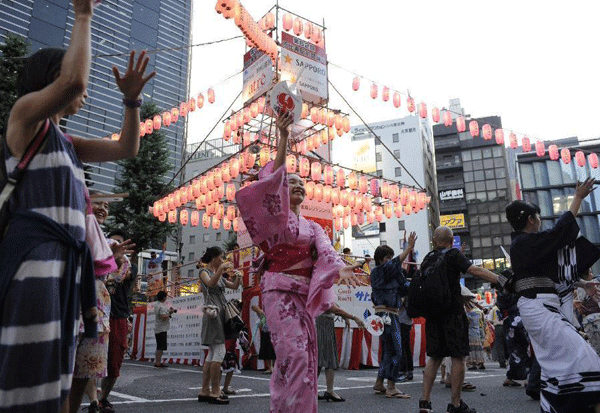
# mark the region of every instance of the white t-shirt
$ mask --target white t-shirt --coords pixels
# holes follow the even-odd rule
[[[166,316],[170,315],[169,312],[169,308],[166,303],[161,302],[157,301],[154,309],[155,317],[155,329],[154,327],[155,334],[168,331],[170,327],[170,318],[162,319],[161,316]]]

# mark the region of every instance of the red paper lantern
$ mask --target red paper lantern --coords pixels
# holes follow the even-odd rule
[[[309,175],[310,171],[310,163],[309,159],[302,157],[301,159],[300,157],[299,168],[300,176],[302,177],[306,177]]]
[[[425,103],[421,102],[419,105],[419,116],[424,119],[425,118],[427,117],[427,107]]]
[[[433,109],[432,107],[432,120],[436,123],[438,123],[440,120],[440,112],[438,108],[434,107]]]
[[[316,107],[312,107],[310,111],[311,117],[311,121],[316,124],[317,123],[319,122],[319,109]]]
[[[387,203],[386,205],[385,203],[384,210],[385,216],[389,219],[392,217],[393,213],[393,204],[391,203]]]
[[[345,216],[343,219],[343,226],[345,229],[349,228],[351,221],[350,223],[350,218],[349,216]]]
[[[352,82],[352,88],[354,91],[358,91],[360,86],[360,78],[357,76],[355,76]]]
[[[201,195],[196,199],[195,203],[197,211],[198,210],[202,209],[205,205],[206,196],[205,195]]]
[[[273,13],[269,12],[265,17],[266,28],[269,29],[269,30],[274,28],[275,26],[275,15],[274,17]]]
[[[459,116],[456,120],[457,131],[460,132],[465,132],[466,130],[466,124],[465,119],[463,116]]]
[[[383,182],[381,186],[381,195],[382,197],[387,199],[389,196],[389,183],[385,182]]]
[[[398,202],[397,201],[394,205],[394,210],[396,218],[401,218],[402,216],[402,212],[403,208],[401,204]]]
[[[378,94],[378,88],[377,84],[373,83],[372,84],[370,88],[370,95],[372,99],[376,99]]]
[[[356,193],[352,192],[351,191],[348,195],[348,205],[350,208],[354,208],[356,204]]]
[[[175,210],[171,210],[173,211],[169,211],[168,216],[169,223],[174,224],[177,222],[177,211]]]
[[[389,100],[389,88],[385,86],[384,86],[382,90],[382,100],[386,102]]]
[[[186,117],[188,112],[188,103],[186,102],[182,102],[180,105],[180,113],[182,117]]]
[[[585,154],[581,151],[577,151],[575,154],[575,159],[579,167],[581,167],[585,166]]]
[[[409,205],[405,205],[404,208],[404,214],[407,215],[411,215],[411,214],[413,211],[412,207]]]
[[[348,206],[348,198],[349,194],[347,190],[341,190],[340,193],[340,205],[344,207]]]
[[[531,150],[531,145],[530,140],[528,137],[524,136],[522,139],[522,143],[523,151],[526,152],[530,152]]]
[[[401,96],[399,92],[394,92],[393,97],[393,104],[395,108],[399,108],[401,105]]]
[[[344,117],[342,121],[343,128],[343,132],[347,133],[350,132],[350,121],[348,117]]]
[[[492,127],[488,124],[484,124],[482,128],[482,130],[483,138],[486,140],[491,140],[492,138]]]
[[[558,160],[559,158],[559,151],[557,145],[551,144],[548,149],[549,156],[551,160]]]
[[[588,161],[589,163],[591,168],[596,169],[598,168],[599,164],[598,158],[597,154],[593,153],[592,153],[588,155]]]
[[[152,120],[149,119],[144,122],[145,130],[145,134],[152,134],[154,128],[153,127],[154,125]]]
[[[296,36],[300,36],[303,32],[303,24],[302,20],[298,17],[294,20],[293,25],[293,30]]]
[[[313,199],[314,193],[314,189],[315,185],[314,182],[310,181],[308,182],[307,182],[305,186],[306,198],[309,200]]]
[[[347,179],[348,187],[353,190],[357,189],[358,185],[358,181],[357,176],[355,172],[351,172],[348,176]]]
[[[212,227],[214,230],[218,230],[220,227],[220,219],[218,219],[215,217],[213,217],[212,222]]]
[[[215,102],[215,93],[213,89],[211,88],[209,88],[207,92],[207,98],[209,103],[212,104]]]
[[[331,202],[332,188],[330,185],[324,185],[323,190],[323,201],[327,203]]]
[[[227,200],[231,202],[234,201],[235,197],[236,189],[234,184],[232,183],[228,183],[230,184],[227,184],[226,194]]]
[[[360,177],[359,182],[359,191],[363,194],[365,194],[368,190],[368,178],[364,175]]]
[[[445,111],[443,116],[444,124],[447,128],[448,127],[452,126],[453,120],[450,112],[449,111]],[[458,121],[457,123],[457,129],[458,127]],[[464,118],[463,121],[464,123]]]
[[[235,206],[231,205],[227,207],[227,213],[226,215],[227,219],[232,220],[235,218],[236,214],[236,210]]]
[[[199,223],[199,212],[197,211],[192,211],[190,220],[191,222],[191,226],[193,227],[197,227]]]
[[[180,221],[181,225],[187,226],[189,218],[189,214],[187,209],[184,209],[180,211]]]
[[[287,173],[292,174],[296,173],[297,165],[297,161],[296,157],[292,154],[288,154],[286,158],[286,167]]]
[[[375,218],[378,222],[382,222],[383,218],[383,209],[381,206],[377,206],[375,209]]]
[[[355,198],[355,209],[359,211],[363,209],[364,207],[364,195],[357,194]]]
[[[332,111],[328,111],[327,114],[326,122],[326,126],[331,127],[334,125],[335,113]]]
[[[320,181],[321,179],[321,164],[318,162],[313,162],[311,166],[311,179],[315,181]]]
[[[495,139],[497,144],[499,145],[503,145],[504,143],[504,133],[502,129],[496,129],[495,132]]]
[[[175,108],[172,108],[171,111],[171,121],[172,123],[176,123],[178,121],[179,115],[179,109]]]
[[[339,188],[343,188],[345,185],[345,174],[343,169],[338,169],[336,176],[336,183]]]
[[[317,202],[321,202],[323,200],[323,196],[324,188],[322,184],[318,183],[317,183],[314,188],[314,198]]]
[[[328,143],[329,139],[329,133],[328,129],[322,129],[320,133],[320,142],[322,145],[326,145]]]
[[[289,31],[293,26],[293,19],[291,15],[287,13],[286,12],[283,16],[282,22],[283,24],[283,28],[285,31]]]
[[[415,110],[415,103],[413,98],[409,96],[407,99],[407,108],[410,113],[414,112]]]
[[[304,37],[307,39],[311,39],[313,35],[314,31],[313,32],[313,27],[312,23],[308,22],[307,21],[304,25]]]
[[[510,147],[513,149],[516,149],[518,145],[517,138],[515,133],[510,133],[509,138]]]
[[[223,226],[224,230],[228,231],[230,230],[232,225],[232,221],[227,217],[224,217],[223,220]]]
[[[229,166],[230,172],[230,174],[232,178],[236,178],[239,174],[239,161],[237,158],[233,158],[230,162],[230,168]]]
[[[153,119],[153,129],[156,130],[160,129],[161,127],[162,119],[160,115],[155,115]]]
[[[333,187],[331,194],[331,201],[333,205],[335,205],[339,204],[340,200],[340,188],[338,187],[334,188]]]
[[[201,109],[203,107],[204,103],[204,97],[202,93],[200,93],[197,97],[197,105],[198,109]]]
[[[323,180],[326,185],[332,185],[333,183],[333,170],[332,166],[328,165],[326,165],[323,169]]]
[[[479,129],[478,122],[474,120],[472,120],[469,124],[470,133],[472,137],[476,137],[479,136]]]
[[[570,152],[568,148],[563,148],[561,151],[561,158],[563,161],[563,163],[568,164],[571,162],[571,156]]]
[[[194,98],[190,98],[189,103],[189,112],[192,112],[196,110],[196,99]]]
[[[543,141],[538,140],[535,144],[536,152],[537,156],[539,157],[543,157],[545,154],[545,146]]]

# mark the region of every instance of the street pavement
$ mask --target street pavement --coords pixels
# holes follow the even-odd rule
[[[231,404],[223,406],[197,402],[197,396],[202,380],[202,373],[199,367],[171,365],[167,368],[154,368],[151,363],[126,361],[110,399],[117,413],[136,412],[184,413],[189,412],[223,412],[227,411],[239,413],[250,412],[269,412],[269,377],[261,372],[245,370],[233,377],[232,386],[239,394],[230,397]],[[409,400],[389,399],[384,396],[374,394],[372,388],[377,372],[376,368],[357,370],[337,370],[335,383],[336,391],[347,400],[342,403],[319,401],[319,412],[418,412],[418,402],[422,388],[422,369],[417,369],[413,381],[399,384],[399,388],[413,397]],[[499,369],[497,363],[488,363],[487,371],[467,372],[466,380],[478,386],[475,391],[463,393],[463,400],[480,413],[539,413],[539,402],[535,402],[525,395],[523,387],[515,388],[508,388],[501,386],[505,376],[505,369]],[[450,398],[450,390],[436,380],[432,396],[434,411],[444,413]],[[324,375],[320,375],[319,382],[320,394],[325,390]]]

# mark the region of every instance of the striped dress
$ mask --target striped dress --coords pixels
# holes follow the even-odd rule
[[[64,337],[61,326],[73,324],[76,328],[78,324],[65,318],[64,314],[73,314],[73,307],[79,304],[79,288],[74,289],[74,297],[65,295],[63,286],[70,283],[64,276],[65,260],[68,247],[57,242],[43,244],[33,249],[21,264],[9,285],[0,322],[0,412],[59,412],[70,391],[73,368],[76,330]],[[11,211],[35,211],[63,226],[73,238],[79,241],[85,240],[85,181],[82,166],[69,139],[63,135],[56,125],[51,124],[45,146],[33,159],[11,201]],[[12,172],[18,161],[6,150],[6,170]],[[78,285],[81,278],[81,266],[76,275]]]

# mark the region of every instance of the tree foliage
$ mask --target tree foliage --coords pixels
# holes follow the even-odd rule
[[[24,63],[24,59],[18,59],[25,56],[28,52],[29,44],[26,39],[14,34],[8,34],[4,40],[4,43],[0,44],[0,134],[3,135],[5,130],[7,120],[11,109],[18,97],[16,82],[20,71]]]
[[[160,196],[166,192],[174,190],[172,186],[167,187],[164,180],[165,175],[171,169],[165,135],[161,130],[155,130],[152,134],[143,136],[140,141],[140,149],[137,157],[119,161],[120,175],[115,181],[117,192],[126,192],[130,195],[122,201],[111,205],[111,214],[114,218],[107,226],[109,231],[116,228],[120,228],[126,231],[137,245],[137,249],[160,248],[168,236],[173,235],[178,225],[161,222],[148,212],[148,208]],[[141,118],[145,119],[161,113],[156,104],[149,102],[143,104],[141,108]]]

